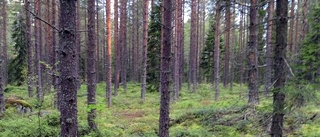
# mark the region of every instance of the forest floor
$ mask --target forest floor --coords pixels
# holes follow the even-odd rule
[[[184,85],[180,95],[180,99],[176,102],[172,102],[170,106],[170,136],[175,137],[232,137],[269,136],[272,113],[272,97],[265,98],[263,93],[260,94],[260,103],[256,106],[247,106],[247,89],[244,85],[242,86],[235,84],[232,91],[228,88],[220,88],[220,96],[219,101],[214,101],[214,92],[212,87],[208,84],[200,84],[195,94],[187,90],[187,85]],[[106,107],[105,90],[105,84],[98,84],[96,96],[97,103],[96,107],[97,111],[97,117],[96,122],[98,126],[98,132],[90,132],[87,125],[87,114],[88,108],[86,104],[86,86],[82,85],[78,94],[78,114],[79,136],[94,137],[138,137],[142,136],[149,137],[157,136],[159,112],[159,93],[147,93],[145,103],[140,100],[140,84],[133,83],[129,83],[125,93],[120,87],[118,96],[112,98],[112,108]],[[19,136],[23,137],[50,136],[58,136],[59,132],[59,112],[53,108],[54,100],[54,93],[47,93],[42,104],[39,104],[35,98],[29,99],[27,95],[27,87],[17,87],[9,86],[5,93],[5,97],[14,96],[19,96],[33,106],[33,112],[24,114],[18,114],[16,108],[9,108],[4,116],[0,117],[0,136],[3,137]],[[320,102],[318,100],[308,103],[301,107],[296,107],[287,105],[286,110],[284,129],[285,135],[294,137],[298,136],[315,137],[320,135]],[[320,92],[317,91],[315,96],[320,97]],[[292,100],[288,99],[288,105]]]

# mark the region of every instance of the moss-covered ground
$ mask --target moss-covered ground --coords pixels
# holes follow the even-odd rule
[[[208,84],[200,84],[196,93],[192,93],[187,90],[187,86],[184,85],[180,95],[180,99],[176,102],[172,102],[170,106],[170,116],[171,120],[170,129],[170,136],[176,137],[243,137],[268,136],[272,114],[272,97],[265,98],[261,92],[260,97],[260,104],[257,106],[247,106],[247,90],[246,86],[235,85],[232,91],[228,88],[220,88],[220,96],[219,101],[214,101],[214,92],[212,87]],[[98,84],[97,89],[97,103],[96,107],[97,111],[97,118],[98,132],[90,132],[87,125],[86,86],[82,86],[78,93],[78,110],[79,136],[92,137],[100,136],[103,137],[138,137],[142,136],[149,137],[157,136],[159,111],[159,93],[147,93],[145,102],[140,101],[140,84],[132,83],[128,84],[127,93],[120,88],[119,95],[113,98],[111,108],[106,107],[105,90],[105,84]],[[54,100],[54,93],[50,92],[45,95],[44,102],[40,105],[36,98],[28,99],[26,87],[15,87],[9,86],[5,93],[5,97],[12,96],[21,96],[24,100],[33,105],[33,112],[25,114],[19,114],[15,108],[10,108],[6,111],[5,115],[0,118],[0,137],[32,137],[45,136],[50,137],[59,135],[59,112],[53,108]],[[285,123],[284,128],[285,136],[295,136],[315,137],[320,135],[320,111],[319,102],[314,101],[301,108],[293,107],[286,107]],[[316,96],[320,96],[320,92],[316,92]]]

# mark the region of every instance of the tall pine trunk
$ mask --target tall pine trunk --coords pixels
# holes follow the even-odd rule
[[[182,0],[177,0],[176,3],[176,22],[175,20],[176,41],[174,49],[174,59],[175,57],[174,64],[174,100],[178,100],[179,96],[180,86],[180,79],[181,75],[180,70],[181,58],[181,54],[182,42],[183,38],[181,34],[182,34],[181,30],[182,26]]]
[[[248,80],[249,98],[248,103],[250,104],[257,105],[259,101],[258,90],[258,74],[257,57],[258,37],[258,31],[257,22],[258,22],[257,18],[258,14],[257,8],[258,3],[257,0],[251,0],[250,13],[250,20],[249,33],[248,54]]]
[[[271,83],[272,75],[272,42],[273,24],[273,20],[274,4],[274,0],[270,0],[272,1],[269,1],[268,10],[268,17],[267,30],[267,34],[266,51],[266,65],[265,82],[265,96],[268,97],[269,95],[269,90],[271,87],[272,81]]]
[[[59,44],[60,48],[59,52],[60,64],[60,79],[61,93],[60,112],[61,112],[60,119],[60,127],[61,129],[60,136],[65,137],[69,136],[72,137],[76,137],[78,128],[77,111],[77,85],[79,78],[78,74],[76,70],[76,62],[75,58],[76,54],[76,8],[75,1],[71,0],[60,0],[60,13],[59,26],[60,30],[59,37]]]
[[[198,45],[197,40],[197,4],[197,0],[192,0],[191,3],[191,20],[190,37],[190,45],[189,62],[189,81],[190,85],[192,82],[192,92],[196,92],[196,79],[197,81],[196,74],[196,69],[197,63],[196,65],[197,59],[197,49]]]
[[[87,58],[87,93],[88,91],[87,100],[88,108],[91,108],[88,112],[88,124],[90,128],[90,129],[94,130],[97,128],[96,125],[95,121],[96,115],[96,108],[95,110],[96,101],[95,97],[96,91],[96,82],[97,78],[96,77],[97,73],[96,64],[96,45],[95,36],[96,38],[95,29],[95,0],[88,0],[88,29]]]
[[[172,21],[172,1],[170,0],[163,0],[163,11],[163,21],[162,19],[163,25],[163,33],[162,46],[161,51],[162,49],[161,60],[161,70],[160,74],[161,80],[160,79],[161,86],[160,90],[161,94],[160,107],[159,130],[159,136],[162,137],[169,137],[169,121],[170,123],[169,112],[170,92],[170,65],[171,43],[172,25],[171,27]]]
[[[143,13],[144,11],[143,18],[143,50],[142,55],[143,53],[142,62],[142,66],[143,64],[142,71],[142,76],[141,93],[141,98],[144,102],[145,101],[146,91],[146,85],[147,69],[147,54],[148,38],[148,4],[149,4],[148,0],[144,0]]]
[[[37,78],[37,89],[36,87],[37,92],[37,96],[38,100],[42,100],[43,96],[42,89],[42,82],[41,59],[41,51],[42,47],[41,42],[41,21],[38,19],[36,19],[35,22],[35,27],[34,25],[35,31],[35,62]],[[35,0],[34,7],[34,11],[37,16],[41,18],[41,1],[39,0]]]
[[[112,60],[111,53],[111,34],[112,36],[111,29],[111,0],[106,0],[106,22],[107,33],[106,35],[107,39],[107,43],[106,66],[106,92],[107,97],[108,107],[111,107],[112,105],[112,88],[111,90],[112,83],[111,78],[112,80],[112,65],[111,58]]]
[[[215,97],[215,101],[218,101],[219,95],[219,75],[220,77],[219,73],[220,69],[219,67],[220,63],[219,64],[220,58],[219,60],[220,48],[220,20],[221,2],[220,0],[216,2],[216,10],[215,21],[216,19],[215,25],[216,31],[215,29],[215,34],[214,51],[214,85]]]
[[[275,22],[276,26],[276,44],[274,50],[274,81],[275,79],[273,98],[273,113],[271,131],[271,137],[282,137],[283,135],[283,126],[285,111],[284,113],[285,101],[285,93],[282,91],[285,85],[286,79],[286,66],[285,62],[286,56],[287,36],[288,28],[288,17],[287,19],[288,13],[288,0],[277,0],[276,3],[276,18]]]
[[[4,91],[2,77],[3,77],[3,73],[0,73],[0,116],[2,116],[5,112],[5,102]],[[0,66],[2,69],[3,65],[2,67],[3,61],[3,60],[4,59],[0,58]]]
[[[32,55],[31,38],[31,28],[30,13],[27,11],[30,11],[30,4],[29,0],[25,0],[25,9],[28,10],[24,13],[26,13],[26,40],[27,54],[28,70],[27,75],[28,91],[28,95],[31,99],[32,98],[34,94],[33,93],[33,70]]]
[[[225,88],[228,84],[229,80],[229,70],[230,54],[230,40],[232,39],[230,39],[231,19],[231,15],[230,11],[231,7],[231,2],[228,0],[226,3],[226,25],[225,42],[225,50],[224,67],[224,75],[223,84]]]
[[[114,80],[115,78],[114,85],[114,96],[116,96],[118,95],[118,91],[120,78],[120,63],[121,65],[120,58],[120,51],[121,47],[119,43],[119,37],[118,39],[119,34],[118,27],[118,0],[114,0],[114,43],[115,57],[115,61],[114,66],[115,64],[114,71]]]
[[[120,31],[119,40],[122,51],[121,49],[121,83],[122,83],[124,92],[126,92],[127,72],[127,46],[126,42],[127,38],[126,39],[127,27],[127,0],[121,0],[120,15]]]
[[[7,9],[6,11],[7,6],[7,2],[6,1],[8,0],[2,0],[2,31],[1,29],[2,35],[2,50],[1,48],[3,55],[3,71],[1,72],[0,73],[3,73],[3,85],[5,85],[5,87],[8,83],[8,53],[7,48],[8,50],[7,39]]]

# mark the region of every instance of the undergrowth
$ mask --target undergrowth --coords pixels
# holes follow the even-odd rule
[[[272,98],[266,98],[261,94],[260,103],[256,106],[247,106],[247,89],[243,86],[235,84],[232,92],[227,88],[221,87],[219,101],[214,101],[214,93],[212,86],[208,84],[200,84],[196,93],[188,92],[187,85],[183,85],[179,100],[170,104],[170,136],[177,137],[200,137],[257,136],[268,136],[270,130],[270,126],[272,114]],[[106,105],[105,92],[105,84],[98,84],[96,101],[97,117],[96,122],[98,126],[98,131],[94,132],[90,132],[87,123],[86,86],[82,85],[78,93],[78,116],[79,136],[88,137],[156,137],[158,132],[159,105],[159,93],[155,92],[147,93],[145,102],[140,101],[140,85],[135,83],[129,83],[125,92],[120,88],[118,96],[112,98],[112,102],[113,106],[109,109]],[[39,104],[36,98],[27,98],[27,87],[19,87],[9,86],[5,93],[5,97],[12,96],[20,96],[34,107],[33,112],[25,114],[17,113],[16,108],[8,108],[4,116],[0,117],[0,136],[34,137],[59,136],[59,119],[60,113],[53,108],[54,96],[53,92],[47,92],[40,110]],[[316,136],[320,134],[320,125],[319,102],[312,100],[303,94],[303,105],[299,106],[293,106],[294,102],[301,101],[301,99],[290,95],[300,95],[299,90],[293,93],[291,89],[290,90],[287,103],[284,128],[285,136]],[[314,89],[313,96],[320,96]]]

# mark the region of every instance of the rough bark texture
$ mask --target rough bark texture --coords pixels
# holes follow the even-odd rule
[[[36,57],[35,62],[37,81],[37,86],[36,90],[37,92],[37,96],[38,100],[42,100],[43,99],[42,86],[42,79],[41,62],[40,64],[41,58],[41,51],[42,47],[41,42],[41,21],[38,19],[36,19],[35,22],[35,55]],[[41,17],[41,4],[40,0],[35,0],[34,9],[35,14],[39,17]]]
[[[119,39],[118,38],[119,31],[118,33],[118,0],[114,0],[114,47],[115,53],[114,74],[114,80],[115,78],[114,85],[114,96],[117,96],[118,94],[119,83],[120,77],[120,47],[121,47],[118,43]]]
[[[46,34],[45,43],[45,54],[44,52],[46,64],[51,64],[52,52],[52,34],[50,30],[53,29],[48,25],[46,23],[45,28],[45,36]],[[46,74],[45,85],[46,85],[45,92],[47,93],[51,91],[51,87],[52,85],[51,80],[52,82],[52,76],[45,73]],[[46,8],[45,6],[46,12],[44,13],[46,13],[45,17],[47,22],[51,22],[50,1],[51,0],[46,0]],[[48,68],[44,68],[47,70],[48,70]]]
[[[96,0],[96,5],[95,7],[96,9],[94,13],[96,14],[95,18],[96,16],[95,22],[96,20],[96,32],[94,36],[95,36],[96,44],[96,53],[95,51],[96,55],[96,65],[95,63],[96,67],[96,83],[99,83],[100,81],[100,67],[99,69],[100,65],[99,66],[100,62],[100,48],[99,50],[100,44],[100,39],[99,41],[100,37],[99,34],[100,34],[99,32],[100,28],[99,23],[100,25],[99,20],[99,0]]]
[[[0,73],[3,73],[3,85],[7,85],[8,81],[8,57],[7,53],[8,55],[7,47],[8,49],[7,40],[7,12],[6,7],[7,9],[7,4],[6,0],[3,0],[2,3],[2,31],[1,29],[2,35],[2,47],[3,53],[2,51],[3,55],[3,72]]]
[[[126,25],[127,27],[127,0],[121,0],[120,15],[120,33],[119,40],[121,48],[122,48],[121,53],[121,67],[122,65],[121,70],[121,84],[122,82],[124,93],[126,90],[127,72],[127,47],[126,43],[127,38],[126,37],[127,29]]]
[[[273,113],[271,131],[271,136],[274,137],[281,137],[283,136],[283,132],[284,108],[285,93],[282,91],[285,85],[286,79],[286,66],[285,62],[286,54],[287,39],[288,25],[287,23],[288,21],[287,17],[288,13],[288,0],[277,0],[276,3],[276,21],[275,19],[276,27],[276,43],[274,51],[274,80],[276,81],[274,85],[273,104]]]
[[[96,80],[97,80],[96,76],[97,72],[96,67],[96,46],[95,35],[96,37],[95,30],[95,0],[88,0],[88,29],[87,58],[87,93],[88,91],[87,100],[88,108],[90,108],[89,112],[88,113],[88,124],[90,128],[94,130],[97,128],[96,125],[95,121],[96,115],[96,108],[95,110],[96,101],[95,97],[96,91]]]
[[[0,117],[3,113],[4,115],[5,109],[5,105],[4,92],[3,85],[2,76],[3,78],[3,73],[0,73]],[[0,60],[0,68],[2,68],[3,61],[1,57]]]
[[[159,136],[162,137],[169,137],[169,121],[170,123],[169,112],[170,92],[170,61],[171,47],[171,43],[172,25],[171,27],[172,21],[172,1],[170,0],[163,0],[163,29],[162,51],[161,58],[161,73],[160,71],[161,78],[161,95],[160,108],[159,129]]]
[[[220,0],[216,2],[216,10],[215,21],[216,19],[215,26],[216,29],[215,34],[214,51],[214,82],[215,100],[217,101],[219,97],[219,70],[219,64],[220,58],[219,60],[220,48],[220,20],[221,2]]]
[[[231,4],[230,0],[226,1],[226,25],[225,42],[225,50],[224,67],[224,75],[223,84],[225,88],[228,84],[229,80],[229,70],[230,54],[230,48],[229,50],[230,44],[230,40],[232,39],[230,39],[231,19],[231,14],[230,12]]]
[[[258,37],[258,32],[257,21],[258,23],[257,17],[258,13],[257,8],[257,0],[251,0],[250,13],[250,20],[249,33],[248,54],[248,80],[249,98],[248,103],[251,104],[257,105],[259,101],[258,90],[258,76],[257,57]]]
[[[61,131],[60,136],[65,137],[76,137],[77,135],[78,124],[77,119],[77,85],[79,78],[78,74],[76,70],[76,39],[76,7],[75,2],[77,1],[71,0],[60,0],[60,13],[59,26],[60,30],[59,35],[59,46],[60,68],[60,80],[61,92],[60,113],[61,111],[60,120],[60,124]]]
[[[268,13],[268,17],[267,30],[267,34],[266,51],[266,65],[265,82],[265,96],[268,97],[269,95],[269,90],[271,86],[272,82],[271,83],[272,75],[272,42],[273,24],[273,19],[274,5],[274,1],[272,0],[270,2],[269,0]]]
[[[142,62],[143,65],[142,70],[142,75],[141,92],[141,98],[144,102],[145,101],[146,91],[146,86],[147,68],[147,53],[148,37],[148,8],[149,0],[144,0],[144,5],[143,7],[144,11],[143,18],[143,50],[142,55],[143,53]]]
[[[107,35],[106,33],[107,41],[107,50],[106,61],[106,89],[107,95],[108,107],[111,107],[112,105],[112,88],[111,90],[112,83],[111,79],[112,75],[112,65],[111,58],[112,60],[111,51],[111,34],[112,36],[111,29],[111,0],[106,0],[106,21]]]
[[[56,106],[59,110],[60,99],[59,94],[60,94],[59,85],[59,78],[56,76],[58,75],[57,73],[59,69],[57,64],[55,63],[58,62],[57,48],[56,43],[56,30],[52,29],[52,53],[53,51],[52,57],[53,55],[52,62],[53,70],[55,73],[54,73],[53,81],[52,81],[54,86],[55,94],[55,108]],[[54,26],[56,26],[56,1],[54,0],[52,0],[52,17],[51,24]]]
[[[75,49],[77,49],[76,54],[76,63],[77,67],[76,68],[79,75],[80,77],[80,59],[81,43],[81,33],[79,32],[75,32],[77,33],[76,36],[76,44],[77,48]],[[76,3],[76,30],[80,30],[81,23],[80,14],[80,0],[78,0]],[[80,89],[81,83],[81,81],[79,81],[78,85],[78,89]]]
[[[295,16],[294,15],[295,11],[294,6],[295,8],[295,0],[291,0],[290,15],[290,24],[289,28],[290,26],[289,35],[289,40],[288,44],[289,48],[288,51],[289,55],[292,55],[293,53],[293,48],[294,42],[293,44],[294,40],[293,42],[294,32],[293,34],[294,30],[294,23],[295,19],[294,21]]]
[[[176,0],[176,8],[175,12],[176,18],[175,25],[176,37],[176,41],[174,49],[174,54],[175,52],[174,59],[175,57],[174,64],[174,100],[178,100],[179,96],[180,86],[180,79],[181,75],[180,71],[181,57],[181,52],[183,36],[180,34],[182,34],[181,30],[182,26],[182,0]]]
[[[197,63],[196,65],[197,55],[197,27],[197,0],[192,0],[191,3],[191,20],[190,37],[190,45],[189,62],[189,81],[190,85],[192,82],[192,91],[195,92],[196,92],[196,79],[197,81],[196,74],[196,69]]]
[[[28,70],[27,75],[28,79],[27,84],[28,82],[28,94],[30,98],[32,98],[34,94],[33,93],[33,84],[32,80],[33,76],[33,70],[32,55],[31,38],[31,27],[30,14],[29,12],[25,12],[26,14],[26,40],[27,54]],[[27,0],[25,2],[25,9],[28,11],[30,11],[30,2],[31,1]]]

